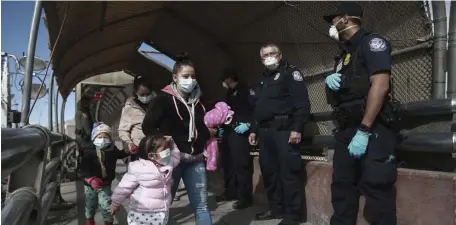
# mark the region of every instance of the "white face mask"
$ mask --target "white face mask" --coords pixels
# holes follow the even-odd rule
[[[95,140],[93,142],[94,145],[100,148],[103,148],[109,145],[110,143],[111,145],[111,142],[109,138],[95,138]]]
[[[166,149],[158,153],[158,154],[160,157],[160,158],[156,160],[159,163],[166,166],[167,165],[169,165],[171,157],[170,157],[171,155],[169,147],[168,149]]]
[[[228,89],[228,85],[224,82],[222,82],[222,86],[227,89]]]
[[[329,36],[334,39],[334,40],[339,41],[339,32],[338,32],[336,27],[335,25],[331,25],[330,29],[329,30]]]
[[[353,25],[346,28],[340,31],[338,31],[336,27],[340,22],[344,18],[342,18],[338,20],[335,25],[331,25],[330,29],[329,30],[329,36],[335,40],[338,41],[340,40],[339,33],[340,33],[353,27],[357,26],[358,25]],[[352,17],[355,18],[360,18],[358,17]]]
[[[179,88],[182,92],[187,94],[192,92],[196,86],[197,85],[197,81],[195,79],[189,78],[178,78],[178,86]]]
[[[276,57],[270,57],[272,56],[265,58],[264,60],[264,64],[268,69],[272,70],[276,69],[279,65],[279,63]]]
[[[152,98],[152,95],[147,95],[149,96],[138,96],[138,100],[144,104],[146,104],[150,102]]]

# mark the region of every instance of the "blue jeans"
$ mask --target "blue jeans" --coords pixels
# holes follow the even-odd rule
[[[212,221],[210,211],[208,207],[207,198],[208,200],[207,183],[206,170],[204,162],[200,161],[194,162],[189,162],[181,161],[179,165],[173,170],[173,180],[174,180],[171,191],[172,191],[173,199],[177,191],[179,184],[180,179],[182,178],[189,198],[190,204],[195,215],[196,225],[212,225]]]

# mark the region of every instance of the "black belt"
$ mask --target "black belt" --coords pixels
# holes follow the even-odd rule
[[[282,115],[278,116],[274,116],[272,119],[263,121],[260,122],[259,125],[260,128],[270,128],[283,129],[287,129],[291,126],[292,118],[291,116],[287,115]]]

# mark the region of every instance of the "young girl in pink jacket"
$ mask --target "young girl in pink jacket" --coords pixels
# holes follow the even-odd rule
[[[206,113],[204,117],[204,122],[208,128],[216,128],[223,124],[230,124],[234,113],[228,105],[224,102],[219,102],[215,104],[215,108]],[[204,154],[207,158],[207,164],[206,169],[210,171],[214,171],[217,169],[218,147],[218,143],[216,138],[210,138],[207,142],[205,149]]]
[[[172,198],[171,192],[172,178],[172,170],[179,164],[180,158],[180,153],[176,145],[171,138],[163,136],[146,136],[139,144],[137,153],[139,160],[131,162],[128,166],[128,171],[123,177],[119,184],[115,189],[112,198],[111,213],[114,214],[125,199],[130,198],[129,210],[127,220],[129,225],[166,225],[169,217],[169,209]]]

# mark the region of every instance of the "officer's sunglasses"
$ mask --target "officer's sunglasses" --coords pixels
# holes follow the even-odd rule
[[[260,57],[263,59],[263,60],[269,57],[275,57],[279,55],[279,52],[272,52],[264,54]]]

